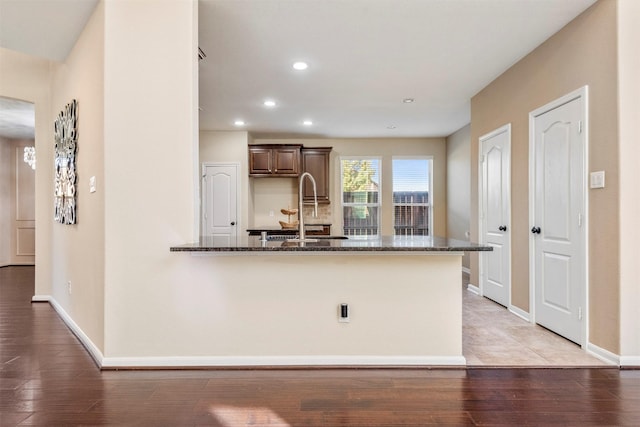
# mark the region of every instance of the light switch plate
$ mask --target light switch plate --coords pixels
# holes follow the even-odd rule
[[[590,175],[590,188],[593,189],[604,188],[605,186],[605,172],[603,171],[597,171],[595,172],[591,172]]]
[[[91,176],[89,180],[90,193],[92,193],[96,192],[96,178],[95,176]]]

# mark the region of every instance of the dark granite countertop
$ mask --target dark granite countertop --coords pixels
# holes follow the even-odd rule
[[[491,247],[470,242],[438,237],[420,237],[386,236],[374,238],[350,238],[346,240],[332,239],[327,236],[307,236],[319,240],[315,242],[309,242],[299,243],[283,241],[261,241],[259,236],[245,236],[233,238],[204,236],[199,242],[176,246],[170,248],[170,252],[457,252],[480,251],[492,251]]]

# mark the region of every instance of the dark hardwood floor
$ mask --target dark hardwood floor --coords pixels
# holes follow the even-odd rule
[[[6,267],[0,269],[0,426],[27,425],[58,426],[92,425],[189,426],[410,426],[445,425],[640,426],[640,371],[622,371],[612,368],[589,369],[395,369],[237,370],[175,370],[101,371],[47,303],[29,303],[33,292],[33,267]]]

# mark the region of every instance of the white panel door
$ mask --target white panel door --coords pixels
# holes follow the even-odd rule
[[[481,162],[481,202],[482,206],[481,217],[481,239],[483,243],[491,246],[494,251],[481,253],[481,294],[506,307],[510,306],[510,270],[511,262],[510,237],[510,125],[506,125],[480,138]]]
[[[585,261],[586,257],[584,216],[585,210],[585,169],[584,96],[578,96],[548,110],[532,114],[533,162],[533,213],[531,235],[533,242],[533,269],[535,292],[535,320],[539,324],[579,344],[583,343],[582,313],[586,289]]]
[[[203,164],[203,192],[202,196],[203,204],[203,235],[228,236],[237,236],[237,183],[238,179],[237,175],[238,171],[237,165],[217,164]]]

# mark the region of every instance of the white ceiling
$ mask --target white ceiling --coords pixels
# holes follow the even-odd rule
[[[470,98],[592,4],[594,0],[244,0],[199,0],[199,45],[207,55],[200,66],[200,128],[206,130],[232,130],[235,118],[246,120],[246,129],[260,133],[289,133],[336,137],[396,137],[447,136],[470,122]],[[309,70],[297,73],[290,66],[296,60],[308,61]],[[280,104],[274,109],[263,108],[262,101],[271,97]],[[314,121],[312,128],[300,124],[305,118]],[[403,98],[415,98],[414,104],[403,104]]]
[[[200,64],[200,128],[206,130],[238,130],[232,123],[240,118],[246,121],[244,129],[260,135],[288,134],[335,137],[399,137],[448,135],[470,122],[470,98],[503,72],[597,0],[199,0],[199,43],[207,56]],[[57,61],[64,60],[97,4],[97,0],[0,0],[0,46]],[[304,72],[294,72],[290,65],[296,60],[306,60],[310,67]],[[261,105],[265,98],[275,99],[279,105],[269,110]],[[303,119],[312,119],[315,125],[308,127],[300,125]],[[403,98],[415,98],[415,103],[403,104]]]
[[[71,50],[99,1],[97,0],[0,0],[0,46],[32,55],[58,61],[63,61]]]
[[[35,129],[35,117],[34,104],[27,102],[4,97],[0,97],[0,137],[12,139],[34,139]]]

